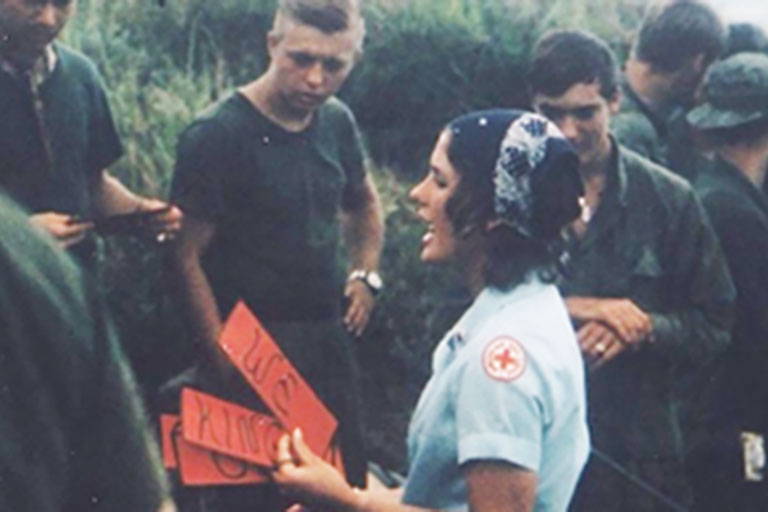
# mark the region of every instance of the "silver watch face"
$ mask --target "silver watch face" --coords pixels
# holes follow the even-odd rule
[[[367,272],[366,281],[370,287],[376,290],[380,290],[383,286],[383,282],[381,278],[378,273],[374,271]]]

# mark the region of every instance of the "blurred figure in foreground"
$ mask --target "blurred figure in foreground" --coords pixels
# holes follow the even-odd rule
[[[24,214],[3,196],[0,200],[0,398],[0,511],[66,512],[99,511],[107,512],[172,511],[163,472],[140,406],[131,374],[119,349],[99,299],[84,283],[85,279],[74,263],[49,241],[43,239],[30,228]]]

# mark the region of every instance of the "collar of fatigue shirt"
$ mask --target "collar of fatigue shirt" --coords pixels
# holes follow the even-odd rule
[[[611,134],[611,154],[606,172],[606,183],[599,206],[592,216],[583,235],[579,237],[569,231],[570,247],[572,251],[578,252],[591,246],[621,218],[616,209],[624,210],[628,201],[628,173],[624,160],[621,156],[620,146]]]
[[[768,216],[768,199],[763,191],[758,188],[754,183],[747,178],[741,170],[732,163],[718,155],[712,165],[714,174],[721,174],[727,180],[733,184],[732,186],[742,190],[744,194],[748,197]]]
[[[611,165],[609,171],[609,179],[613,180],[613,184],[615,188],[618,200],[621,206],[626,206],[628,202],[628,172],[623,158],[621,158],[619,144],[617,140],[611,135]],[[613,172],[615,168],[615,173]]]
[[[53,44],[49,44],[44,50],[42,55],[35,61],[30,69],[26,70],[20,68],[15,64],[0,55],[0,69],[16,79],[20,80],[27,78],[31,87],[35,93],[43,83],[49,79],[55,69],[58,61],[58,57]]]

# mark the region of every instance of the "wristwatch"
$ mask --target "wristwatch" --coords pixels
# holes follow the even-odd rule
[[[348,281],[358,280],[364,283],[368,288],[374,297],[378,295],[383,290],[383,282],[379,274],[373,270],[355,269],[349,274]]]

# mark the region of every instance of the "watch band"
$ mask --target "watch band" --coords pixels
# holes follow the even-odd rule
[[[364,283],[372,294],[373,296],[377,296],[381,291],[383,287],[383,283],[379,274],[375,271],[370,271],[363,269],[355,269],[348,275],[348,281],[358,280]]]

